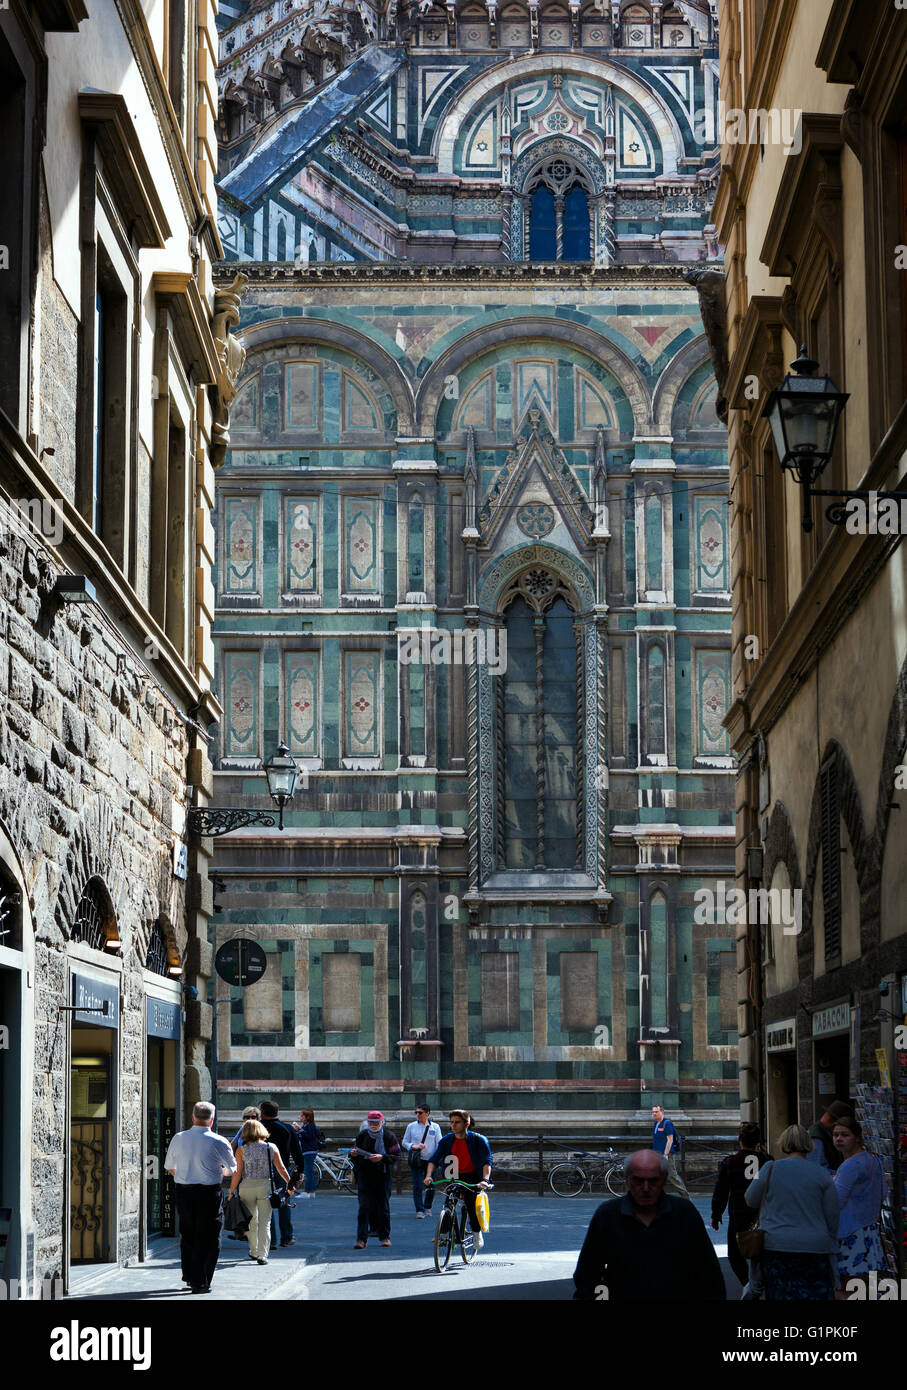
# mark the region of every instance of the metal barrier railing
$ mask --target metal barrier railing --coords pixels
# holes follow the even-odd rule
[[[551,1167],[573,1154],[606,1158],[605,1150],[612,1149],[625,1156],[646,1146],[646,1135],[604,1134],[569,1136],[539,1133],[532,1135],[488,1135],[495,1161],[494,1180],[497,1189],[535,1186],[538,1196],[544,1197],[548,1191],[547,1177]],[[723,1157],[737,1148],[737,1133],[725,1135],[685,1135],[678,1158],[680,1172],[686,1186],[704,1186],[714,1182],[717,1165],[695,1173],[688,1169],[688,1158],[712,1153]],[[398,1161],[394,1178],[395,1191],[399,1194],[406,1190],[410,1182],[408,1166]],[[532,1157],[532,1162],[515,1165],[511,1156],[515,1153]]]

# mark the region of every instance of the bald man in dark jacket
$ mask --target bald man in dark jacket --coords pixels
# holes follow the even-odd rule
[[[720,1264],[701,1216],[691,1202],[664,1193],[668,1165],[664,1157],[649,1149],[632,1154],[627,1169],[628,1195],[601,1204],[592,1217],[574,1275],[575,1299],[621,1301],[725,1300],[726,1292]]]

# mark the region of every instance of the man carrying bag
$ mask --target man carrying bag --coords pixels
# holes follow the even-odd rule
[[[427,1164],[433,1156],[442,1137],[439,1125],[431,1120],[429,1107],[423,1104],[416,1107],[416,1119],[408,1125],[402,1141],[413,1180],[413,1195],[417,1219],[425,1219],[426,1212],[431,1210],[435,1188],[429,1187],[426,1192],[423,1182]]]

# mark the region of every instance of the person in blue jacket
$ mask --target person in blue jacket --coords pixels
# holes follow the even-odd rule
[[[455,1109],[448,1113],[452,1130],[441,1140],[426,1168],[425,1185],[430,1185],[435,1168],[439,1170],[442,1179],[455,1179],[474,1186],[488,1182],[493,1162],[490,1146],[486,1138],[471,1128],[471,1117],[466,1110]],[[476,1247],[481,1250],[484,1241],[475,1207],[476,1192],[464,1194],[471,1229],[476,1235]]]

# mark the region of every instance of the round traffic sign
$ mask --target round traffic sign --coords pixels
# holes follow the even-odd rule
[[[219,976],[230,984],[244,987],[256,982],[265,972],[267,965],[266,953],[256,941],[247,938],[237,937],[223,944],[218,950],[215,957],[215,968]]]

